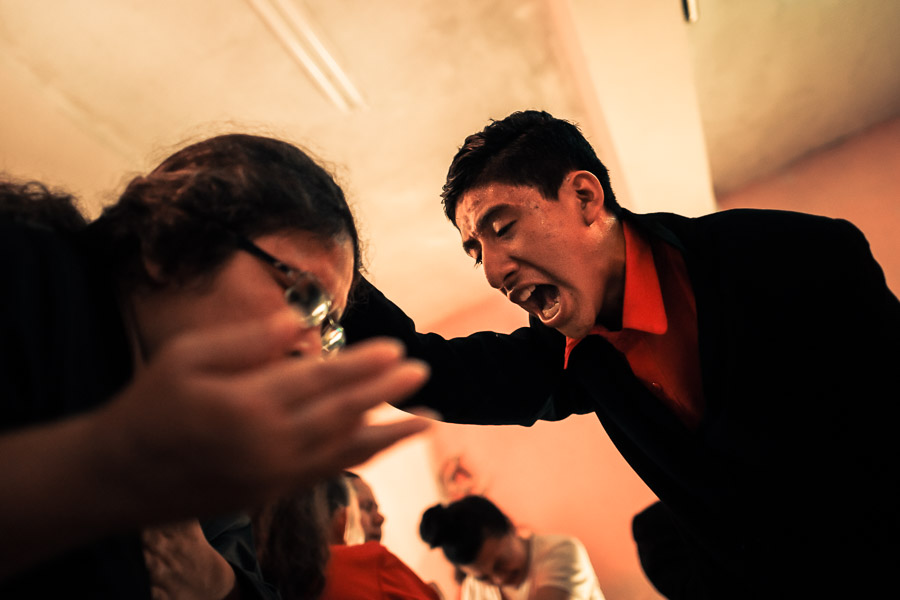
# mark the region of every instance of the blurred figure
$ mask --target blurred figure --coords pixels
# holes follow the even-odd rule
[[[258,551],[263,572],[267,580],[274,582],[284,600],[399,600],[440,600],[441,596],[433,587],[425,583],[404,563],[378,542],[347,544],[344,531],[357,531],[361,541],[363,531],[359,525],[359,511],[352,508],[356,501],[349,482],[344,475],[327,480],[310,490],[274,503],[256,514],[255,528],[258,533]]]
[[[603,600],[603,595],[588,555],[580,541],[573,537],[556,535],[537,535],[525,536],[517,532],[510,519],[495,505],[484,496],[468,496],[447,505],[434,505],[425,511],[420,522],[420,536],[433,548],[440,547],[449,561],[467,575],[461,586],[461,600],[563,600],[567,599]]]
[[[353,488],[345,471],[343,475],[329,479],[324,484],[327,511],[328,535],[328,545],[356,545],[366,542],[359,508]]]
[[[358,474],[350,471],[345,471],[345,475],[349,481],[356,496],[359,509],[360,519],[361,525],[365,535],[365,541],[375,541],[380,542],[382,538],[382,527],[385,520],[384,516],[380,513],[378,504],[371,488]]]
[[[329,540],[330,532],[328,508],[328,491],[329,481],[280,499],[254,512],[253,527],[256,539],[256,549],[264,578],[276,587],[282,600],[316,600],[325,588],[326,568],[329,558]]]
[[[399,345],[383,340],[322,360],[344,344],[340,320],[358,277],[360,252],[356,228],[342,191],[325,171],[298,148],[276,139],[226,134],[181,149],[146,176],[134,178],[120,199],[87,225],[69,196],[50,192],[42,186],[0,182],[0,271],[5,279],[0,314],[0,597],[148,598],[154,596],[219,598],[242,590],[243,576],[200,536],[196,515],[217,515],[261,505],[361,461],[424,427],[416,419],[378,427],[363,424],[366,410],[386,400],[399,400],[419,387],[427,375],[423,365],[403,360]]]
[[[420,600],[439,600],[442,596],[436,586],[426,583],[401,560],[378,541],[369,541],[357,544],[345,543],[343,540],[330,546],[330,558],[327,565],[325,587],[321,596],[322,600],[395,600],[399,599]],[[325,483],[326,488],[338,484],[346,487],[346,495],[335,493],[329,497],[347,499],[349,506],[343,507],[349,509],[342,512],[340,507],[329,511],[330,521],[325,527],[331,534],[331,539],[335,539],[347,517],[341,515],[349,515],[350,522],[342,529],[352,532],[358,528],[351,522],[354,517],[358,520],[364,512],[353,506],[358,502],[352,481],[362,481],[357,477],[345,476]]]

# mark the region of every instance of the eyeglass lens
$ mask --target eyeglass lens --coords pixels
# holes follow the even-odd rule
[[[294,284],[285,291],[285,298],[288,303],[295,307],[305,320],[305,324],[309,327],[321,326],[322,347],[326,353],[333,352],[341,348],[344,344],[344,331],[328,314],[331,308],[331,299],[318,283],[301,276]]]
[[[316,326],[322,323],[328,315],[331,305],[330,299],[321,287],[311,280],[301,277],[290,287],[285,292],[286,301],[298,309],[306,321],[306,325],[310,327]]]

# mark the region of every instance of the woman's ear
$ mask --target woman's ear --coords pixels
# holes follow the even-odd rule
[[[162,268],[156,263],[145,257],[142,260],[145,271],[151,280],[156,284],[161,284],[164,280]]]
[[[605,196],[602,186],[596,176],[588,171],[581,170],[570,173],[566,178],[579,203],[582,216],[586,225],[590,225],[605,216],[604,200]]]

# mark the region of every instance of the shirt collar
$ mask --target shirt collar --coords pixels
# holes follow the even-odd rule
[[[663,334],[667,331],[668,325],[661,289],[651,246],[647,240],[626,220],[623,224],[625,244],[625,278],[623,298],[622,328],[653,334]],[[598,324],[591,330],[589,334],[607,334],[612,333],[605,327]]]
[[[625,280],[623,296],[622,330],[633,330],[658,335],[666,333],[668,325],[662,294],[651,245],[627,220],[622,220],[625,243]],[[581,339],[566,338],[565,365],[567,366],[569,355]],[[588,333],[608,336],[618,334],[598,324]]]
[[[668,324],[658,275],[650,243],[626,220],[623,225],[626,248],[625,283],[624,289],[622,325],[623,329],[631,329],[653,334],[664,334],[667,330]]]

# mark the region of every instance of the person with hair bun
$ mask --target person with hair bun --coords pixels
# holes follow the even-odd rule
[[[400,344],[382,339],[336,354],[344,340],[340,322],[360,273],[358,234],[346,198],[331,176],[304,152],[289,143],[265,137],[236,134],[213,137],[181,149],[148,174],[134,178],[118,201],[87,225],[69,198],[39,186],[0,181],[0,270],[4,283],[0,310],[0,597],[209,598],[252,594],[240,571],[208,547],[197,517],[223,515],[263,505],[321,481],[426,427],[418,418],[378,426],[364,423],[367,410],[385,401],[399,401],[419,387],[428,375],[423,363],[404,359]]]
[[[472,495],[446,505],[436,504],[425,511],[420,522],[420,537],[433,548],[440,547],[449,561],[466,575],[461,587],[461,600],[603,600],[603,595],[586,550],[580,541],[571,536],[553,535],[522,535],[514,526],[511,520],[492,502],[485,497]]]

